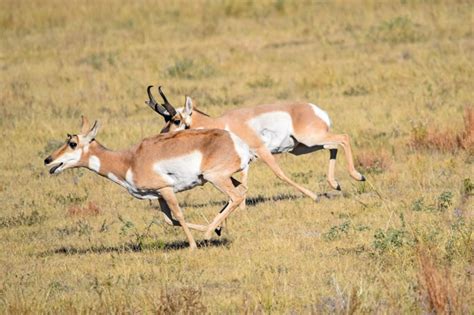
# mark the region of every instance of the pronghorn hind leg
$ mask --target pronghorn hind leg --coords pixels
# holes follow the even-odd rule
[[[306,146],[322,146],[330,151],[330,158],[328,170],[328,181],[331,186],[336,189],[340,190],[340,187],[336,180],[334,176],[336,160],[337,152],[337,146],[341,145],[344,151],[348,169],[350,176],[359,181],[365,181],[365,177],[355,169],[349,135],[345,134],[334,134],[328,133],[313,143],[305,143]]]
[[[191,251],[197,248],[197,245],[192,235],[186,222],[185,221],[184,216],[180,208],[177,200],[172,188],[167,187],[159,190],[159,192],[171,211],[172,214],[176,219],[183,229],[188,239]]]
[[[242,172],[245,172],[242,177],[243,180],[245,180],[245,183],[241,183],[237,180],[232,177],[231,178],[232,183],[244,196],[244,200],[240,203],[239,207],[242,211],[246,208],[245,203],[246,202],[245,198],[247,190],[247,179],[248,167]],[[221,236],[222,230],[225,227],[227,219],[222,220],[222,224],[215,229],[215,233],[219,236]],[[220,213],[224,211],[225,210],[229,203],[228,201],[220,211]]]
[[[240,182],[231,177],[229,178],[224,178],[206,179],[210,182],[218,189],[230,197],[229,201],[224,208],[220,211],[209,225],[207,230],[204,236],[205,239],[210,239],[214,230],[220,236],[220,228],[218,228],[227,217],[244,201],[246,189]]]
[[[242,171],[242,176],[241,178],[242,184],[246,189],[248,186],[248,176],[249,166]],[[241,210],[245,210],[246,206],[246,199],[244,199],[244,201],[239,206]]]
[[[335,178],[335,169],[337,154],[338,151],[337,146],[324,146],[324,148],[329,150],[330,156],[329,162],[328,165],[327,180],[330,186],[334,189],[341,191],[341,188],[338,182]]]
[[[309,190],[303,187],[296,183],[286,176],[277,163],[273,155],[265,148],[257,150],[257,153],[260,159],[267,164],[277,177],[299,190],[301,192],[309,197],[315,201],[318,201],[318,196]]]
[[[173,226],[180,226],[180,223],[175,219],[173,217],[171,213],[171,210],[166,202],[163,198],[160,198],[159,201],[161,210],[163,214],[165,222],[170,225]],[[207,227],[203,225],[196,224],[190,223],[186,223],[189,228],[203,232],[207,231]]]
[[[355,179],[359,181],[365,181],[365,177],[355,169],[349,135],[345,134],[327,134],[324,141],[328,141],[333,143],[340,144],[343,148],[345,155],[348,170],[350,175]]]

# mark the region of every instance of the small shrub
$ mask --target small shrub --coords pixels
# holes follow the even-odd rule
[[[398,229],[390,228],[386,231],[379,229],[377,230],[374,236],[373,244],[373,248],[379,251],[379,252],[383,252],[387,250],[399,248],[404,245],[409,243],[408,235],[404,229]]]
[[[86,206],[80,207],[82,206],[72,206],[68,208],[67,212],[68,216],[96,216],[100,214],[102,212],[98,205],[93,202],[89,202]]]
[[[189,79],[193,79],[206,78],[212,76],[215,72],[214,68],[210,65],[206,63],[198,63],[191,59],[187,58],[177,59],[173,65],[166,68],[165,73],[169,76],[175,78]]]
[[[426,204],[423,197],[417,199],[413,202],[411,207],[412,211],[419,212],[443,212],[450,208],[449,207],[453,205],[453,193],[449,191],[444,191],[437,197],[436,201],[432,202],[433,203]]]
[[[57,203],[64,205],[76,205],[84,203],[88,198],[88,195],[81,196],[73,193],[68,193],[66,196],[62,195],[56,196],[55,198]]]
[[[25,226],[29,226],[43,222],[45,220],[46,216],[41,214],[36,210],[35,210],[28,214],[23,213],[25,212],[20,212],[19,214],[12,216],[4,217],[0,217],[0,228],[6,227]]]
[[[441,193],[438,198],[437,201],[437,210],[442,212],[446,210],[453,204],[452,199],[453,199],[453,195],[450,191],[446,191],[442,193]]]
[[[341,238],[342,233],[343,234],[347,235],[348,232],[351,225],[351,221],[346,221],[341,224],[336,226],[331,227],[328,232],[322,234],[324,240],[328,241],[332,241]]]
[[[276,82],[268,75],[265,75],[265,76],[259,79],[257,79],[246,84],[250,87],[253,88],[269,88],[273,86]]]
[[[429,128],[424,124],[417,124],[413,126],[409,143],[410,147],[416,150],[420,150],[424,149],[431,150],[435,150],[443,152],[456,152],[460,150],[466,150],[472,153],[474,149],[474,107],[466,107],[464,117],[464,130],[461,132],[456,132],[452,130],[440,130],[433,127]]]
[[[459,311],[457,295],[452,283],[448,268],[443,273],[435,265],[431,256],[424,250],[418,248],[417,250],[418,266],[419,264],[418,278],[420,294],[425,305],[431,313],[433,311],[437,314],[454,314]]]
[[[471,221],[466,222],[466,221],[463,217],[459,217],[450,225],[450,231],[449,238],[445,245],[446,255],[446,259],[451,262],[454,258],[459,257],[468,257],[472,256],[472,238],[474,227],[474,223]]]
[[[162,290],[157,307],[156,312],[159,314],[202,314],[206,313],[207,309],[202,300],[202,290],[190,287],[184,287],[186,288],[172,289],[173,290],[166,289]]]
[[[355,96],[366,95],[370,92],[364,86],[356,85],[357,86],[352,86],[347,89],[343,91],[343,95],[346,96]]]
[[[470,179],[471,178],[466,178],[463,180],[462,193],[463,195],[468,196],[472,195],[474,190],[474,185]]]
[[[390,157],[388,153],[384,151],[377,151],[379,152],[371,151],[365,151],[358,154],[356,158],[356,165],[360,168],[362,168],[365,172],[370,173],[379,174],[384,172],[389,169],[392,162]]]
[[[84,64],[91,66],[94,69],[99,71],[103,69],[106,65],[114,66],[116,62],[114,54],[110,53],[105,54],[107,53],[100,52],[102,53],[94,53],[86,57],[79,60],[78,63],[79,65]]]
[[[424,39],[425,35],[422,33],[420,25],[417,24],[411,21],[410,17],[399,16],[383,22],[377,26],[371,28],[369,36],[374,42],[387,42],[393,44],[413,42],[419,41]]]
[[[76,222],[71,226],[67,226],[60,228],[56,228],[56,231],[60,237],[75,235],[83,236],[84,235],[90,235],[93,229],[92,228],[88,221],[84,220],[80,220]]]

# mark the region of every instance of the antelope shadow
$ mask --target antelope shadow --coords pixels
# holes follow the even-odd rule
[[[262,196],[264,195],[251,196],[246,198],[246,206],[254,207],[262,203],[283,201],[288,200],[294,200],[299,199],[307,197],[302,195],[288,194],[278,194],[273,196]],[[226,201],[219,201],[209,200],[211,201],[200,203],[193,203],[183,202],[179,205],[184,208],[200,208],[212,206],[224,206],[226,203]],[[318,194],[319,198],[333,199],[342,196],[342,193],[336,191],[334,192],[326,192]],[[159,206],[153,206],[158,207]]]
[[[83,248],[71,246],[64,246],[44,252],[39,255],[41,257],[56,255],[79,255],[94,254],[117,253],[152,251],[154,250],[161,251],[172,251],[184,249],[189,247],[189,243],[186,241],[177,241],[167,242],[157,241],[150,244],[130,243],[126,243],[121,245],[111,246],[102,245]],[[220,239],[204,240],[196,241],[198,248],[230,246],[231,241],[226,238],[222,238]]]

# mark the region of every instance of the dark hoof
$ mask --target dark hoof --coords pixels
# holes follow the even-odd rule
[[[338,184],[336,188],[337,191],[341,191],[341,186]]]
[[[222,230],[222,229],[223,228],[219,227],[215,229],[215,233],[219,236],[221,236]]]
[[[362,174],[361,177],[360,181],[366,181],[366,179]]]

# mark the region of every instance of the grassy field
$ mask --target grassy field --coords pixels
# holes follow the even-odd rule
[[[330,313],[470,313],[474,312],[473,275],[473,162],[473,103],[474,53],[472,1],[164,1],[120,1],[0,0],[0,125],[2,144],[0,159],[0,313],[283,313],[287,314]],[[329,154],[325,151],[298,157],[283,155],[277,158],[288,176],[316,192],[334,194],[316,204],[277,179],[258,161],[251,166],[247,209],[234,212],[222,237],[205,244],[200,233],[193,233],[202,247],[190,254],[183,231],[164,224],[157,203],[135,200],[122,188],[86,170],[68,170],[58,176],[50,176],[42,160],[65,139],[66,133],[78,133],[81,113],[103,123],[97,139],[111,149],[123,149],[160,130],[164,122],[144,104],[147,84],[163,85],[172,103],[180,105],[188,93],[201,110],[215,116],[229,109],[276,101],[299,100],[317,103],[329,113],[336,132],[350,134],[358,168],[369,180],[364,184],[349,179],[341,153],[336,172],[344,195],[331,193],[325,177]],[[190,222],[207,222],[221,207],[224,197],[209,185],[177,195]]]

